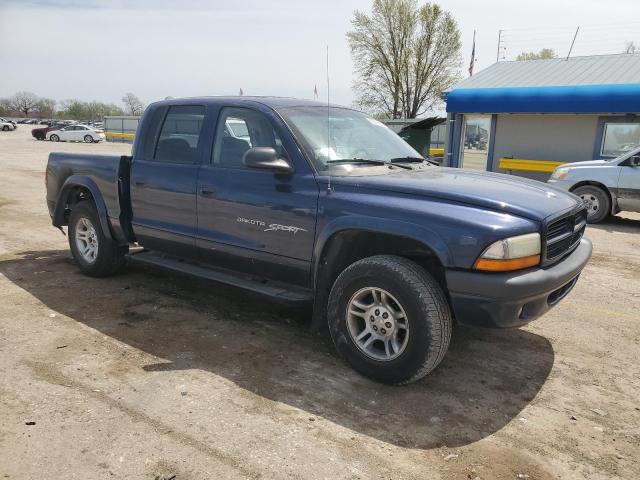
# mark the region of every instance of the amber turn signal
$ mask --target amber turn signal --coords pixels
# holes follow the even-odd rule
[[[479,258],[473,267],[478,270],[498,272],[503,271],[511,271],[537,266],[540,262],[540,255],[533,255],[524,257],[512,259],[499,259]]]

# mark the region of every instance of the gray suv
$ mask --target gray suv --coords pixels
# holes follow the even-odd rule
[[[640,148],[637,147],[613,159],[578,162],[563,165],[555,169],[547,183],[554,186],[571,192],[582,198],[588,209],[587,222],[592,223],[601,222],[611,214],[615,214],[621,211],[627,211],[640,212]]]

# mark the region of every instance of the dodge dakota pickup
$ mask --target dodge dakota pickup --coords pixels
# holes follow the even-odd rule
[[[579,197],[539,182],[497,174],[433,166],[383,124],[355,110],[295,99],[246,97],[230,98],[213,97],[165,100],[150,105],[141,119],[130,156],[116,156],[51,153],[46,170],[47,203],[54,227],[68,226],[69,247],[80,270],[90,276],[112,275],[128,261],[146,263],[240,287],[287,302],[306,302],[313,306],[312,327],[327,326],[338,352],[360,373],[382,382],[394,384],[409,383],[429,373],[441,362],[449,345],[453,322],[492,327],[519,327],[539,317],[569,294],[591,255],[591,243],[584,236],[587,212]]]

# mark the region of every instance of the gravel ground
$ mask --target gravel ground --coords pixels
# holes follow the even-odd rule
[[[438,370],[418,383],[402,387],[386,387],[362,378],[337,358],[327,337],[310,333],[300,324],[300,313],[225,286],[140,267],[130,267],[122,274],[105,280],[82,277],[70,258],[66,237],[51,226],[44,199],[43,173],[50,150],[121,154],[129,152],[128,144],[84,144],[39,142],[30,138],[30,126],[22,126],[15,132],[0,132],[0,437],[0,477],[15,479],[88,479],[125,478],[186,480],[208,478],[415,479],[638,479],[640,473],[640,214],[622,214],[586,232],[594,244],[594,255],[573,292],[559,306],[526,328],[502,331],[456,328],[450,350]]]

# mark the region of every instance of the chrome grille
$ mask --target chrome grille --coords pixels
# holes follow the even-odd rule
[[[546,266],[557,262],[577,247],[583,235],[586,227],[587,210],[582,206],[572,213],[553,220],[547,224],[545,231],[543,245],[543,259],[542,264]]]

